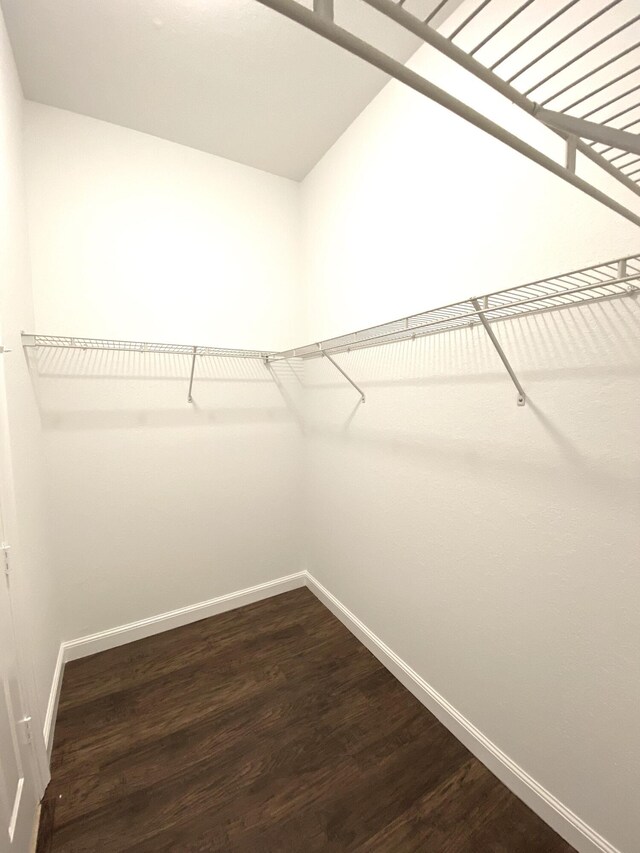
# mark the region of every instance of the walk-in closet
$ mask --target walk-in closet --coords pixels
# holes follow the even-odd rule
[[[0,0],[0,853],[640,853],[640,198],[640,8],[631,0]]]

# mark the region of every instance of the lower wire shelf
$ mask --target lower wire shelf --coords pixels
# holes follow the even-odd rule
[[[640,254],[625,257],[462,301],[281,352],[216,347],[32,334],[22,333],[23,347],[63,348],[189,355],[192,359],[189,383],[188,401],[192,402],[192,390],[197,357],[260,359],[267,365],[280,360],[326,357],[365,400],[364,392],[333,359],[335,354],[408,340],[479,324],[483,326],[518,392],[517,405],[525,405],[526,394],[490,325],[519,317],[625,296],[637,296],[640,291]]]

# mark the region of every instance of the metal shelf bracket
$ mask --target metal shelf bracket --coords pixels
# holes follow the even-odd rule
[[[333,22],[334,18],[334,0],[313,0],[313,12],[319,15],[326,20]]]
[[[204,358],[258,359],[265,361],[275,353],[268,351],[264,351],[178,344],[156,343],[123,340],[29,334],[22,332],[21,339],[23,348],[39,348],[70,349],[88,351],[94,350],[101,351],[169,355],[191,356],[187,402],[193,403],[193,389],[196,361],[197,357]]]
[[[487,310],[486,303],[484,310],[477,298],[471,298],[470,301],[476,309],[479,318],[488,336],[497,352],[518,392],[517,403],[518,406],[524,406],[526,401],[526,394],[508,360],[489,323],[483,314]]]
[[[566,142],[566,168],[571,172],[575,174],[576,170],[577,148],[578,138],[573,135],[568,135]]]
[[[362,390],[348,375],[335,361],[327,352],[322,352],[322,355],[328,359],[333,365],[344,377],[360,395],[362,404],[366,402],[365,394]]]
[[[192,360],[191,364],[189,386],[188,393],[188,397],[187,399],[189,403],[193,403],[192,391],[194,378],[195,367],[197,352],[197,347],[194,346],[193,349]]]
[[[609,146],[614,149],[622,150],[629,153],[640,154],[640,140],[637,134],[577,118],[540,107],[536,107],[533,114],[544,124],[555,130],[581,138],[586,139]]]

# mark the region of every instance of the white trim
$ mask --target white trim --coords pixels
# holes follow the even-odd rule
[[[29,849],[29,853],[37,853],[37,845],[39,829],[40,818],[41,812],[41,803],[38,803],[35,813],[31,839]]]
[[[306,582],[305,572],[299,572],[211,599],[113,628],[63,643],[65,663],[169,630],[237,608],[304,586]]]
[[[59,648],[53,675],[52,683],[43,726],[43,736],[48,758],[50,761],[53,741],[52,735],[58,708],[65,659],[64,654],[64,643],[61,643]]]
[[[61,643],[56,663],[43,731],[47,751],[50,758],[63,673],[65,663],[138,640],[265,599],[306,585],[306,572],[302,571],[191,605],[72,640]]]
[[[11,816],[8,827],[8,831],[10,842],[13,842],[19,814],[20,810],[20,806],[22,799],[22,795],[24,788],[25,777],[24,775],[19,778]]]
[[[435,715],[470,751],[529,807],[581,853],[622,853],[564,805],[503,752],[393,651],[314,577],[306,571],[307,587],[429,711]]]

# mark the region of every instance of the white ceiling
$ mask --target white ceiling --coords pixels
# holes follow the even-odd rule
[[[385,75],[253,0],[1,0],[26,98],[115,123],[298,180],[307,173],[385,83]],[[336,0],[336,22],[359,33],[404,62],[418,46],[417,40],[357,0]]]

